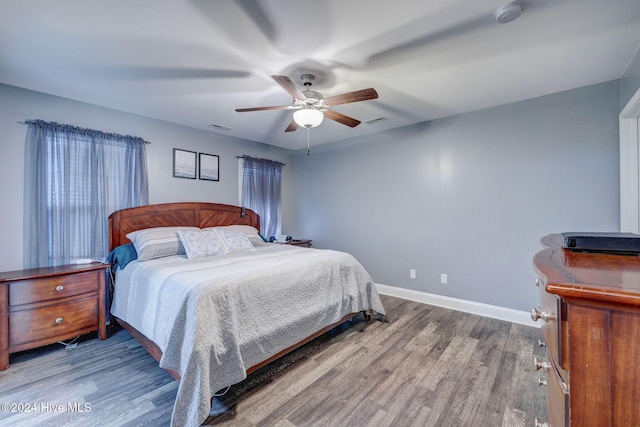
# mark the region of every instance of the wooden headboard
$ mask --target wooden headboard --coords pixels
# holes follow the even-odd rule
[[[109,250],[126,243],[131,243],[125,236],[130,232],[151,227],[184,226],[208,227],[241,224],[239,225],[251,225],[260,231],[260,222],[259,215],[246,208],[242,217],[242,207],[222,204],[199,202],[178,202],[143,206],[116,211],[109,216]]]

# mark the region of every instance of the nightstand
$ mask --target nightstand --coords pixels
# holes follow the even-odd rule
[[[292,239],[294,240],[284,241],[286,242],[280,241],[275,241],[272,243],[277,244],[281,244],[292,245],[302,247],[310,248],[312,244],[311,245],[312,240],[306,239]]]
[[[106,339],[105,273],[109,265],[101,263],[90,263],[28,269],[0,273],[0,370],[6,370],[9,364],[9,354],[50,344],[97,330],[100,339]]]
[[[311,245],[312,240],[302,239],[295,239],[287,242],[285,243],[287,244],[302,247],[310,248],[312,244]]]

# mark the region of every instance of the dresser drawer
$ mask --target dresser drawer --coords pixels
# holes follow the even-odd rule
[[[64,339],[72,336],[81,334],[84,329],[98,329],[99,316],[98,298],[94,296],[65,303],[51,305],[35,309],[10,311],[9,316],[9,341],[11,350],[17,351],[26,344],[32,344],[41,341],[51,342],[55,340]]]
[[[544,340],[550,356],[561,370],[566,372],[569,368],[568,351],[568,334],[567,311],[566,304],[559,298],[554,295],[547,293],[543,282],[539,279],[538,283],[540,290],[540,314],[546,316],[546,320],[540,319],[542,323],[541,328]]]
[[[548,424],[549,427],[565,427],[570,425],[570,408],[569,391],[567,386],[559,375],[555,364],[551,360],[551,367],[548,368],[546,376]],[[550,357],[548,353],[547,357]]]
[[[99,270],[78,274],[66,275],[54,277],[19,281],[9,283],[9,306],[14,306],[58,299],[90,292],[97,292],[99,288],[98,274],[104,274],[104,270]]]

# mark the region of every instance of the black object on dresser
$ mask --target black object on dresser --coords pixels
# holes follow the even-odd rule
[[[640,235],[631,233],[583,233],[574,232],[570,233],[561,233],[564,240],[563,247],[574,251],[597,252],[605,252],[625,254],[640,254]]]

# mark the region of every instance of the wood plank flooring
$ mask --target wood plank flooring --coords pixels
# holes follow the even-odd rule
[[[217,400],[207,425],[235,426],[532,426],[535,417],[546,419],[544,388],[536,385],[539,374],[533,370],[532,356],[545,354],[536,346],[541,334],[538,329],[382,295],[389,322],[354,320],[351,327],[340,333],[332,332],[313,341],[284,359],[258,371]],[[83,337],[77,348],[67,350],[59,344],[12,355],[9,369],[0,373],[0,403],[14,403],[13,410],[31,410],[23,413],[0,411],[0,426],[168,426],[178,385],[125,330],[115,330],[105,342],[92,335]]]

